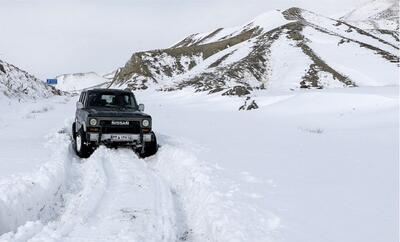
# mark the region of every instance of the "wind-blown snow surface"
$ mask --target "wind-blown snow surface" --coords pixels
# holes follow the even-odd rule
[[[238,96],[230,98],[183,91],[167,93],[149,91],[136,93],[139,103],[145,103],[162,146],[156,156],[140,160],[129,150],[100,148],[88,159],[78,159],[72,151],[69,134],[76,98],[51,98],[52,103],[37,102],[30,105],[10,104],[7,108],[16,111],[5,117],[1,116],[0,130],[8,134],[0,136],[0,172],[0,241],[250,241],[334,241],[397,242],[398,214],[396,199],[398,195],[399,125],[398,89],[394,87],[362,87],[349,89],[313,90],[294,92],[257,92],[259,109],[251,112],[236,112],[236,107],[243,102]],[[15,149],[18,138],[34,146]],[[10,141],[10,134],[16,132],[15,141]],[[33,128],[21,130],[20,126]]]

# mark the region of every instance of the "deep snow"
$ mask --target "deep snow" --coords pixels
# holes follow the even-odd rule
[[[69,134],[69,128],[73,118],[76,98],[58,97],[27,103],[1,100],[0,137],[0,241],[226,241],[332,241],[353,242],[398,241],[398,202],[399,120],[398,87],[362,87],[347,89],[311,90],[292,92],[260,92],[255,94],[260,109],[247,112],[236,111],[243,99],[193,93],[186,89],[179,92],[136,92],[139,102],[146,104],[146,112],[153,115],[153,124],[162,146],[158,154],[144,160],[139,159],[129,150],[99,148],[90,159],[79,159],[73,154]]]

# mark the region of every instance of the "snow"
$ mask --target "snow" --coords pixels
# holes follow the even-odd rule
[[[0,144],[7,144],[7,149],[0,149],[0,176],[3,177],[9,174],[13,174],[16,172],[29,172],[45,162],[47,158],[52,152],[44,146],[49,138],[48,134],[57,133],[64,123],[65,117],[61,114],[64,112],[73,114],[74,106],[66,106],[70,101],[70,97],[61,96],[48,99],[40,99],[32,101],[26,101],[20,102],[14,99],[8,99],[0,100],[1,111],[0,126],[1,133],[0,140]],[[21,151],[23,147],[23,156],[18,155]],[[70,119],[74,119],[71,115]]]
[[[399,0],[374,0],[366,3],[350,12],[341,18],[345,21],[355,25],[363,29],[384,29],[398,31],[399,25]]]
[[[192,41],[191,44],[195,43],[196,44],[205,44],[220,41],[232,37],[239,35],[243,32],[253,28],[258,27],[262,28],[265,33],[271,30],[286,24],[290,22],[284,18],[280,10],[272,10],[274,11],[269,11],[258,16],[254,19],[244,25],[220,29],[215,35],[213,32],[208,32],[195,34],[189,37]],[[204,38],[208,36],[211,35],[209,38]]]
[[[251,51],[254,44],[252,40],[250,40],[230,47],[216,53],[217,54],[212,55],[205,59],[203,59],[202,55],[194,56],[191,58],[198,64],[191,69],[189,69],[189,58],[182,57],[180,62],[183,62],[186,71],[181,74],[173,73],[172,78],[164,75],[157,76],[157,85],[153,86],[152,89],[157,89],[160,87],[158,85],[169,87],[174,84],[178,83],[184,79],[192,77],[208,71],[212,71],[213,67],[210,67],[211,65],[225,56],[228,55],[228,57],[222,61],[220,65],[225,66],[239,61],[249,55]],[[160,69],[163,65],[174,67],[175,59],[170,56],[163,54],[160,62],[159,60],[155,66]]]
[[[326,88],[335,88],[351,86],[394,86],[398,85],[398,42],[395,37],[388,32],[380,32],[372,30],[364,31],[342,22],[305,10],[294,8],[290,10],[299,13],[297,24],[288,25],[288,23],[297,21],[294,15],[291,22],[285,18],[283,12],[278,10],[266,13],[243,25],[207,33],[192,35],[185,39],[184,45],[198,45],[210,43],[217,46],[219,41],[229,38],[235,38],[242,42],[213,51],[211,56],[196,51],[192,52],[191,47],[180,49],[168,49],[136,53],[131,57],[126,66],[121,69],[126,75],[117,76],[112,86],[119,88],[126,87],[159,90],[168,90],[195,87],[196,91],[218,92],[222,95],[236,86],[245,86],[254,90],[264,86],[268,91],[293,90],[308,86]],[[150,73],[144,74],[138,70],[139,66],[134,63],[136,58],[141,58],[144,64],[141,68],[146,68]],[[245,38],[239,35],[250,29],[254,30],[253,35]],[[202,46],[204,53],[208,53],[212,49]],[[218,84],[209,84],[213,79],[218,80]],[[293,32],[292,26],[302,27]],[[318,82],[312,82],[313,78],[318,78]],[[183,50],[183,54],[175,55]],[[383,37],[386,41],[376,36]],[[254,67],[260,68],[254,71]]]
[[[343,24],[337,25],[337,21],[308,11],[302,11],[302,17],[304,17],[306,21],[317,26],[319,26],[326,31],[333,33],[337,35],[338,34],[346,38],[353,39],[358,41],[364,43],[380,48],[380,49],[396,55],[398,54],[398,46],[394,45],[390,45],[383,43],[378,39],[371,36],[366,35],[350,29],[347,25]]]
[[[245,193],[250,194],[248,204],[257,204],[262,208],[275,213],[280,218],[281,228],[279,233],[285,241],[396,241],[396,195],[398,171],[398,88],[386,88],[363,88],[281,93],[275,93],[255,98],[262,108],[253,112],[229,112],[235,105],[226,101],[222,106],[219,101],[204,103],[203,96],[190,94],[171,97],[167,94],[156,102],[149,93],[145,103],[152,101],[154,105],[148,107],[154,117],[154,124],[167,135],[189,138],[204,146],[198,154],[198,159],[223,167],[226,174],[240,184],[239,197]],[[265,182],[260,184],[242,182],[242,171]],[[379,213],[375,212],[375,208],[379,208]],[[204,128],[198,129],[200,123]]]
[[[140,160],[131,150],[100,147],[89,159],[79,159],[72,150],[69,131],[73,117],[76,98],[58,97],[22,103],[1,101],[9,115],[0,117],[0,130],[7,135],[0,136],[0,242],[23,241],[312,241],[367,241],[397,241],[397,213],[399,142],[399,98],[398,87],[383,87],[365,87],[345,89],[299,90],[295,92],[277,89],[268,92],[261,90],[255,91],[254,97],[260,108],[254,111],[244,112],[237,111],[238,104],[243,103],[241,98],[195,93],[187,89],[176,92],[155,92],[151,90],[136,93],[139,102],[146,104],[147,110],[153,117],[153,123],[161,148],[155,156]],[[22,152],[17,143],[22,138],[26,144]]]
[[[296,42],[288,39],[286,36],[280,36],[278,40],[273,43],[271,47],[271,57],[270,55],[271,68],[272,70],[269,77],[266,88],[269,90],[289,90],[292,88],[298,88],[300,85],[298,80],[305,75],[309,67],[313,62],[306,56],[304,54],[300,48],[293,48],[296,44]]]
[[[117,72],[118,72],[119,69],[115,69],[117,70],[114,70],[110,72],[108,72],[101,76],[107,79],[112,80]]]
[[[59,145],[59,150],[55,152],[49,157],[49,161],[44,164],[36,171],[28,175],[24,174],[14,175],[7,180],[0,181],[0,234],[13,230],[28,221],[34,221],[38,219],[46,221],[54,217],[54,213],[53,209],[60,206],[61,192],[65,180],[64,178],[68,169],[67,167],[68,163],[66,152],[69,150],[65,148],[68,143],[63,136],[64,141],[56,143]],[[49,140],[49,145],[54,142],[53,140],[61,137],[56,137]],[[25,163],[29,164],[29,160]]]
[[[196,153],[188,152],[192,145],[185,140],[178,140],[168,137],[164,137],[167,139],[156,160],[150,160],[150,163],[167,182],[171,188],[174,195],[181,205],[181,213],[185,214],[185,219],[187,240],[192,241],[251,241],[255,239],[269,238],[273,232],[279,229],[280,225],[280,218],[269,212],[261,209],[257,209],[250,205],[241,201],[245,194],[241,196],[236,194],[239,191],[236,184],[229,180],[221,179],[221,173],[218,166],[214,166],[198,160]],[[248,226],[249,223],[253,223],[253,226]]]
[[[58,76],[56,78],[58,82],[56,86],[55,87],[63,91],[77,91],[89,88],[100,86],[107,84],[111,80],[107,78],[109,78],[115,74],[114,72],[109,73],[104,76],[100,76],[100,75],[94,72],[90,72],[86,73],[82,73],[66,74]]]
[[[209,37],[210,38],[202,39],[204,38],[213,33],[211,32],[209,32],[196,35],[196,41],[198,41],[202,40],[203,41],[197,43],[205,44],[210,43],[224,39],[234,36],[238,34],[243,30],[243,26],[236,26],[234,27],[224,28],[214,35]]]
[[[304,30],[305,34],[310,41],[308,44],[327,64],[339,72],[343,73],[359,86],[371,86],[394,85],[399,85],[399,70],[398,66],[380,57],[373,51],[366,48],[358,48],[359,44],[350,42],[341,44],[334,49],[329,47],[337,44],[338,39],[334,36],[326,35],[307,26]]]
[[[274,11],[267,12],[265,13],[260,15],[251,22],[254,26],[258,26],[262,28],[264,32],[267,32],[281,26],[293,21],[287,21],[289,20],[285,19],[281,11],[280,10],[276,10]]]
[[[135,93],[139,103],[146,103],[146,111],[151,115],[160,146],[159,152],[153,157],[140,160],[132,150],[101,147],[88,159],[78,159],[73,150],[70,130],[74,117],[76,96],[54,96],[51,88],[27,73],[4,62],[6,73],[0,70],[0,177],[0,242],[39,241],[218,241],[287,241],[398,242],[399,112],[398,63],[390,62],[374,51],[345,39],[349,38],[381,48],[397,56],[397,47],[351,29],[346,25],[307,11],[301,11],[305,21],[312,23],[303,27],[304,42],[323,62],[355,82],[358,88],[346,88],[330,74],[322,71],[318,73],[323,90],[304,90],[299,88],[300,82],[313,63],[309,53],[300,47],[301,38],[294,40],[283,30],[265,51],[266,69],[263,78],[266,90],[255,89],[247,96],[260,107],[252,111],[237,111],[244,101],[243,97],[228,97],[217,94],[196,93],[192,86],[175,92],[156,92],[159,87],[170,87],[187,78],[224,68],[241,61],[254,51],[259,40],[269,45],[268,39],[261,39],[257,36],[220,51],[203,60],[202,54],[177,57],[162,53],[159,58],[147,54],[142,58],[151,64],[151,71],[169,68],[171,76],[158,74],[148,90]],[[102,76],[92,72],[62,75],[58,77],[57,87],[65,91],[78,92],[83,89],[108,85],[115,71]],[[258,26],[265,32],[288,23],[279,11],[272,11],[258,17],[246,25],[224,29],[201,43],[209,43],[239,34],[244,30]],[[257,88],[260,83],[247,73],[240,73],[244,83]],[[239,84],[232,78],[226,78],[226,88]],[[193,40],[199,40],[210,33],[193,35]],[[365,12],[354,11],[351,16],[361,18]],[[210,66],[223,57],[217,68]],[[192,60],[198,65],[189,69]],[[176,69],[178,60],[183,70]]]
[[[220,65],[222,66],[226,66],[240,61],[244,58],[245,58],[250,54],[254,47],[254,39],[251,39],[251,40],[243,42],[238,44],[233,47],[234,50],[232,50],[228,48],[231,52],[231,53],[226,59],[222,61]]]
[[[370,49],[362,48],[355,42],[342,42],[340,35],[377,46],[397,56],[399,50],[372,37],[349,31],[348,26],[304,10],[302,16],[311,24],[302,30],[307,45],[328,65],[351,79],[360,87],[343,89],[342,84],[330,74],[322,71],[318,73],[323,90],[299,90],[299,82],[313,62],[298,45],[283,32],[266,50],[267,70],[264,77],[267,90],[255,90],[248,96],[260,106],[257,110],[245,112],[236,111],[244,102],[243,98],[222,96],[218,94],[195,93],[191,87],[173,92],[154,91],[163,85],[173,85],[184,79],[218,69],[210,66],[221,58],[225,58],[217,67],[227,67],[246,58],[255,49],[256,37],[229,47],[203,60],[203,55],[184,56],[179,60],[184,70],[171,70],[172,77],[156,76],[157,82],[145,91],[134,93],[140,103],[144,103],[153,118],[153,124],[161,147],[155,156],[140,160],[130,149],[111,149],[100,146],[89,159],[79,159],[73,152],[70,132],[77,96],[53,96],[50,88],[32,76],[6,63],[7,76],[0,75],[0,90],[10,98],[0,98],[1,115],[0,122],[0,242],[35,241],[255,241],[330,241],[353,242],[397,241],[398,219],[399,135],[399,115],[398,64],[389,62]],[[104,86],[115,75],[115,71],[103,76],[93,73],[80,73],[59,76],[58,89],[75,92],[91,87]],[[265,32],[288,23],[278,10],[258,17],[247,25],[222,30],[203,43],[216,41],[255,26],[261,27]],[[165,66],[176,66],[177,59],[165,53],[151,68],[161,69]],[[252,87],[260,84],[251,76],[244,76],[244,81]],[[229,87],[238,84],[229,78],[225,83]],[[154,57],[149,55],[142,58],[154,64]],[[198,64],[190,70],[189,63],[193,60]],[[209,34],[198,34],[194,38],[204,37]],[[319,27],[331,34],[320,32]]]
[[[36,99],[40,98],[53,96],[55,94],[55,90],[48,86],[43,82],[27,72],[22,70],[15,66],[4,61],[0,60],[0,99],[19,99],[20,101],[26,99]]]
[[[396,3],[396,0],[375,0],[373,1],[369,1],[369,2],[354,10],[343,18],[350,21],[355,21],[366,20],[369,16],[373,16],[378,14],[383,11],[389,8],[394,4]]]

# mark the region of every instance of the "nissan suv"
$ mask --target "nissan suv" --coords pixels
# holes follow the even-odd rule
[[[85,158],[89,157],[98,146],[102,144],[111,147],[118,147],[123,146],[132,148],[138,153],[140,157],[146,157],[156,154],[158,147],[156,137],[152,129],[152,120],[151,116],[144,113],[144,104],[137,104],[134,94],[130,90],[108,89],[93,89],[82,92],[76,106],[76,113],[74,122],[72,126],[72,134],[74,141],[74,147],[76,152],[79,157]]]

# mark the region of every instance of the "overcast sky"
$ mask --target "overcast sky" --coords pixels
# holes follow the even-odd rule
[[[95,71],[101,73],[105,73],[125,64],[133,52],[137,51],[169,47],[189,34],[209,31],[219,27],[225,27],[241,25],[251,20],[261,13],[276,9],[284,9],[294,6],[305,8],[329,16],[335,15],[339,16],[355,7],[369,0],[300,0],[296,1],[284,0],[96,0],[0,0],[0,58],[22,68],[43,79],[66,73]]]

